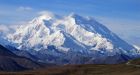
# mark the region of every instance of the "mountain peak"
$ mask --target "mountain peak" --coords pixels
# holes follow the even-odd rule
[[[34,19],[29,22],[29,23],[33,23],[38,24],[44,23],[44,21],[54,20],[56,17],[56,15],[52,13],[47,11],[42,11],[44,12],[40,12],[39,14],[40,15],[34,18]]]
[[[95,21],[95,19],[93,17],[89,16],[84,16],[74,13],[72,13],[68,16],[74,18],[75,19],[79,19],[90,20]]]

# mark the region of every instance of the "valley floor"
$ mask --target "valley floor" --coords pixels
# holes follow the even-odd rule
[[[131,65],[122,64],[108,65],[93,65],[87,64],[89,65],[67,65],[59,67],[48,68],[46,69],[41,69],[30,71],[14,72],[0,72],[0,75],[2,74],[3,75],[140,75],[140,67],[135,66]]]

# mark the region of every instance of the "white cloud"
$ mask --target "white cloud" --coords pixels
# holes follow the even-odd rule
[[[48,16],[46,15],[50,16],[54,16],[54,13],[53,13],[49,11],[41,11],[37,13],[37,14],[41,16],[45,15]]]
[[[33,8],[26,6],[21,6],[17,8],[17,11],[29,11],[33,10]]]
[[[14,32],[15,30],[18,26],[19,25],[0,25],[0,33],[5,34]]]
[[[50,19],[54,17],[56,15],[51,12],[47,11],[42,11],[38,13],[40,16],[39,18],[42,19]]]
[[[5,25],[0,25],[0,32],[5,32],[9,31],[8,27]]]

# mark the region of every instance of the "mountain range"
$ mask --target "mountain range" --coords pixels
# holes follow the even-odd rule
[[[67,16],[62,16],[51,13],[45,13],[24,24],[17,28],[14,33],[9,33],[3,38],[0,39],[2,44],[8,49],[10,50],[17,55],[26,57],[38,62],[48,63],[61,64],[59,65],[70,64],[87,64],[91,63],[96,64],[113,64],[118,63],[125,62],[131,59],[138,58],[140,54],[140,50],[129,44],[120,38],[106,27],[102,24],[96,21],[94,18],[90,17],[85,17],[75,14],[71,14]]]

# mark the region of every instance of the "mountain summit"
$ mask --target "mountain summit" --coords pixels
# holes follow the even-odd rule
[[[139,51],[132,46],[121,39],[107,28],[92,18],[90,17],[83,17],[79,15],[75,14],[71,14],[67,16],[61,16],[55,15],[51,13],[44,13],[44,14],[38,17],[27,23],[26,24],[19,27],[14,34],[10,34],[7,36],[8,40],[10,43],[9,45],[14,47],[20,50],[25,50],[37,57],[40,58],[37,60],[44,62],[49,62],[61,64],[69,64],[74,63],[78,64],[85,63],[117,63],[125,61],[131,58],[137,57],[139,55]],[[106,61],[110,59],[111,61]]]

